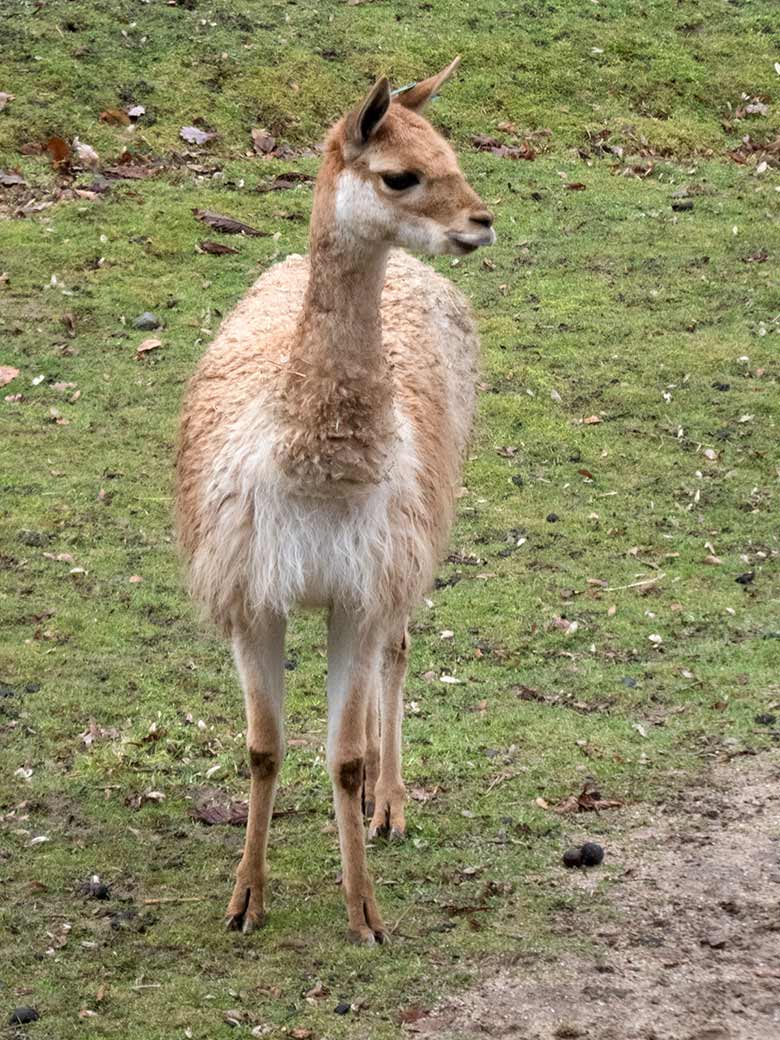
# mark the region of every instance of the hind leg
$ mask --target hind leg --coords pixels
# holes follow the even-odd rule
[[[379,773],[380,757],[379,703],[381,684],[381,680],[375,683],[374,689],[370,690],[367,708],[366,739],[366,750],[363,783],[363,814],[370,820],[374,816],[375,802],[375,791]]]
[[[375,787],[374,811],[369,830],[369,838],[380,836],[389,836],[391,840],[402,840],[405,836],[405,789],[401,773],[401,743],[404,683],[407,669],[410,642],[407,627],[405,623],[395,630],[386,642],[384,650],[382,684],[380,706],[380,761],[379,774]]]

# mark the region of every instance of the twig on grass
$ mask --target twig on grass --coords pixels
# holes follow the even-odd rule
[[[642,581],[636,582],[621,586],[611,587],[607,587],[602,590],[605,593],[618,591],[645,586],[657,583],[667,576],[662,572],[656,576]]]
[[[143,901],[144,905],[157,905],[171,903],[178,903],[203,901],[206,897],[196,896],[171,896],[167,897],[149,898]]]
[[[485,791],[485,794],[490,793],[496,786],[509,780],[517,778],[515,773],[500,773],[492,781]]]
[[[416,905],[413,901],[410,901],[392,926],[388,930],[388,934],[392,935],[396,933],[401,923]]]

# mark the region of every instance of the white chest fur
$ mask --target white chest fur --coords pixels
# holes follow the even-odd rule
[[[381,483],[329,496],[307,494],[307,489],[290,481],[275,460],[276,435],[264,409],[259,408],[237,425],[216,461],[206,497],[210,528],[192,563],[193,580],[213,602],[218,599],[223,605],[241,589],[244,604],[252,613],[269,609],[285,615],[295,606],[322,607],[339,601],[369,613],[390,603],[394,587],[414,588],[430,564],[430,550],[414,517],[421,517],[418,486],[418,464],[411,425],[404,416],[398,415],[399,440],[387,477]]]

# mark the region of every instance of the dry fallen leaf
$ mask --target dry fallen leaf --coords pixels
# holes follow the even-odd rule
[[[742,258],[743,262],[750,263],[765,263],[769,258],[769,252],[764,248],[762,248],[750,255]],[[766,164],[762,162],[761,166],[766,166]]]
[[[8,187],[21,186],[27,184],[22,174],[16,170],[8,171],[0,170],[0,187]]]
[[[765,116],[768,115],[770,110],[769,105],[762,101],[758,97],[750,98],[747,103],[736,108],[734,112],[734,118],[740,120],[749,115]],[[748,97],[743,94],[743,98]]]
[[[165,800],[165,794],[157,790],[150,790],[140,794],[129,797],[125,799],[125,804],[130,808],[136,810],[148,803],[159,803]]]
[[[155,338],[148,338],[141,343],[137,348],[136,353],[136,359],[143,360],[150,352],[160,348],[162,345],[162,341]]]
[[[0,387],[5,386],[17,377],[20,373],[19,369],[9,366],[0,366]]]
[[[223,825],[241,826],[246,823],[248,816],[248,803],[244,801],[220,801],[220,793],[213,790],[207,790],[198,800],[190,810],[190,817],[208,826]]]
[[[477,150],[488,152],[499,157],[517,160],[534,160],[536,156],[536,151],[527,139],[520,145],[507,145],[487,135],[474,135],[471,142]]]
[[[290,171],[277,175],[273,180],[265,184],[259,185],[255,190],[259,193],[264,193],[278,191],[289,190],[302,183],[312,183],[316,179],[313,175],[304,173],[297,171]]]
[[[238,249],[224,244],[209,240],[203,240],[198,243],[197,248],[199,252],[215,255],[236,254],[240,252]]]
[[[436,798],[440,791],[440,787],[436,786],[430,789],[422,787],[412,787],[409,792],[410,798],[423,804]]]
[[[598,424],[603,421],[601,417],[597,415],[592,415],[587,417],[582,420],[583,424],[590,425]]]
[[[571,621],[565,618],[556,615],[552,620],[552,625],[556,628],[562,631],[567,635],[572,635],[577,632],[580,624],[576,621]]]
[[[252,140],[254,149],[257,154],[263,154],[267,155],[273,152],[276,145],[276,140],[267,130],[263,129],[253,128],[251,132]]]
[[[106,167],[102,171],[105,176],[111,178],[134,179],[142,179],[153,176],[157,172],[154,167],[122,163],[122,164],[114,166]]]
[[[98,166],[100,162],[99,155],[93,147],[86,143],[80,141],[76,136],[73,141],[73,149],[76,157],[81,165],[89,168],[94,169]]]
[[[1,113],[7,104],[15,99],[15,95],[5,92],[0,91],[0,111]]]
[[[110,125],[125,126],[130,124],[130,116],[124,111],[117,109],[108,109],[101,112],[99,117],[100,121]]]
[[[87,728],[78,735],[86,747],[89,747],[96,742],[103,739],[116,740],[119,736],[119,731],[112,727],[106,728],[98,724],[94,718],[90,718]]]
[[[203,130],[194,126],[188,126],[180,128],[179,136],[189,144],[202,145],[207,143],[217,137],[217,133]]]
[[[603,809],[614,808],[619,808],[623,807],[623,801],[603,799],[599,790],[593,780],[586,780],[581,791],[578,795],[571,795],[564,799],[556,805],[551,807],[551,811],[560,814],[587,812],[597,812]],[[537,803],[541,808],[550,809],[549,805],[543,798],[538,798]]]
[[[403,1024],[407,1025],[415,1023],[428,1016],[429,1012],[417,1006],[413,1006],[399,1011],[399,1021]]]
[[[70,147],[64,139],[57,136],[53,136],[47,140],[46,148],[52,158],[53,166],[64,169],[69,163],[71,152]]]
[[[249,236],[269,236],[268,232],[258,230],[231,217],[222,215],[209,211],[195,208],[193,212],[196,218],[218,231],[227,234],[243,234]]]

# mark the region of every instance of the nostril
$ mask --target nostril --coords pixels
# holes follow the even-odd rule
[[[479,224],[487,228],[491,228],[493,221],[493,215],[488,211],[485,210],[472,214],[470,218],[472,222]]]

